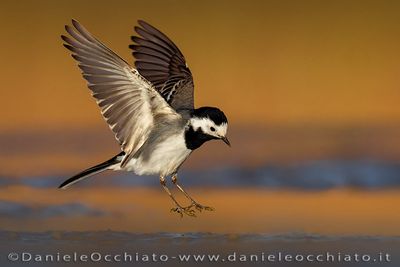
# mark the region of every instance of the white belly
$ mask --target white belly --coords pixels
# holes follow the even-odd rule
[[[165,176],[170,175],[177,170],[180,166],[190,154],[192,150],[187,149],[184,138],[183,133],[180,135],[174,135],[164,141],[155,147],[151,152],[149,157],[145,159],[141,156],[140,156],[129,161],[123,170],[129,171],[133,171],[139,175],[152,175],[156,174],[158,175]]]

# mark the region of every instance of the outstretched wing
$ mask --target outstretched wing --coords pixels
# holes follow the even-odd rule
[[[82,71],[83,76],[87,81],[92,94],[100,108],[103,116],[118,140],[122,149],[128,156],[135,153],[145,141],[157,120],[168,119],[173,119],[181,116],[175,112],[152,86],[149,82],[144,79],[140,74],[127,63],[93,36],[81,25],[77,21],[72,20],[73,27],[66,25],[66,30],[71,37],[61,36],[65,42],[64,46],[72,52],[72,57],[78,61],[78,65]]]
[[[133,51],[133,56],[136,58],[135,65],[140,74],[153,84],[156,89],[163,97],[175,110],[184,109],[194,109],[194,97],[193,95],[194,87],[192,75],[187,65],[183,55],[175,44],[164,34],[144,21],[139,20],[138,22],[141,27],[135,27],[135,31],[140,37],[134,36],[130,37],[135,44],[129,46]]]

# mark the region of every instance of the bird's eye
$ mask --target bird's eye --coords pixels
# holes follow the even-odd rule
[[[210,127],[210,129],[213,133],[215,130],[215,128],[214,127]]]

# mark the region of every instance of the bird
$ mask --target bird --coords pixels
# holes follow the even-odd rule
[[[65,29],[68,35],[61,35],[64,47],[70,51],[72,57],[76,60],[91,93],[100,108],[103,117],[120,145],[121,152],[108,160],[85,170],[64,181],[58,188],[64,189],[84,179],[107,170],[133,172],[138,175],[158,175],[160,183],[175,205],[171,210],[181,215],[196,216],[196,212],[205,210],[212,211],[212,207],[202,205],[195,201],[184,189],[178,181],[178,171],[190,154],[209,140],[221,140],[230,146],[227,136],[228,121],[223,111],[215,107],[194,107],[194,83],[192,74],[181,51],[164,33],[142,20],[138,20],[138,26],[133,27],[137,35],[131,37],[132,43],[129,47],[135,60],[133,67],[95,37],[74,18],[71,26],[66,24]],[[171,177],[172,182],[190,202],[188,206],[181,205],[175,198],[165,182],[167,177]]]

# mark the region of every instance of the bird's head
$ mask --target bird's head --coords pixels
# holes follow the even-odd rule
[[[224,113],[220,109],[213,107],[200,107],[202,108],[195,109],[192,114],[191,118],[189,122],[194,131],[200,133],[210,140],[213,139],[219,139],[223,141],[230,146],[230,143],[226,135],[227,135],[228,121]]]

